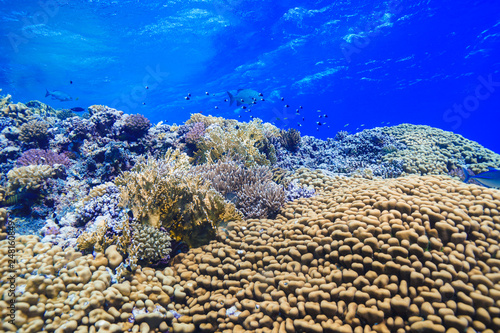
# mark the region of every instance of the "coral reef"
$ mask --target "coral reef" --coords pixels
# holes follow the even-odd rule
[[[184,137],[186,142],[192,144],[196,145],[201,138],[203,137],[205,130],[205,124],[202,122],[197,122],[192,124],[191,123],[189,131],[186,133]]]
[[[133,139],[137,139],[145,135],[148,131],[151,126],[149,119],[139,114],[133,115],[128,115],[125,119],[123,127],[124,132],[128,135],[128,137]]]
[[[199,175],[210,182],[212,187],[229,201],[234,203],[239,211],[242,212],[245,218],[267,218],[274,217],[285,202],[285,191],[283,187],[275,183],[272,179],[273,174],[269,168],[265,166],[246,167],[236,162],[222,162],[220,161],[215,164],[198,166],[192,169],[192,175]]]
[[[493,152],[470,140],[466,139],[461,135],[439,129],[421,125],[402,124],[397,126],[380,128],[380,131],[384,133],[392,136],[405,144],[406,148],[397,150],[384,156],[383,160],[389,162],[397,159],[403,161],[403,175],[408,174],[419,174],[423,175],[432,174],[447,174],[454,169],[465,164],[476,174],[487,171],[489,167],[498,167],[500,164],[500,155]]]
[[[50,125],[47,122],[35,119],[23,124],[20,128],[19,140],[25,143],[38,147],[47,147],[48,143],[51,136],[49,132]]]
[[[9,183],[9,190],[12,191],[28,191],[26,190],[35,191],[39,190],[46,184],[46,180],[57,176],[58,170],[53,167],[49,165],[30,165],[14,168],[8,172],[7,176]]]
[[[246,166],[261,165],[269,165],[270,161],[264,152],[259,149],[259,143],[273,135],[277,136],[278,130],[273,125],[266,123],[264,125],[260,119],[254,118],[250,123],[240,123],[234,120],[224,120],[223,118],[207,117],[195,113],[185,124],[198,123],[203,123],[206,127],[203,137],[197,142],[196,146],[198,150],[194,156],[194,161],[199,164],[216,162],[220,160],[225,161],[234,159],[241,160]]]
[[[387,146],[391,146],[398,150],[405,148],[405,145],[397,140],[393,136],[383,133],[377,129],[372,130],[367,130],[351,135],[342,136],[342,139],[329,139],[325,141],[309,136],[302,137],[300,147],[293,153],[281,148],[278,154],[278,161],[277,165],[282,168],[290,170],[295,170],[301,167],[305,167],[313,169],[323,169],[335,173],[350,175],[365,170],[369,170],[369,173],[361,172],[369,178],[373,176],[377,176],[387,178],[397,177],[403,173],[402,161],[396,158],[382,160],[387,154]]]
[[[292,128],[287,131],[283,130],[280,131],[280,134],[279,139],[282,147],[286,148],[289,151],[293,152],[297,150],[300,145],[301,139],[300,132],[295,129]]]
[[[232,203],[226,202],[222,196],[210,187],[209,183],[189,173],[190,166],[188,156],[178,150],[169,149],[163,159],[155,159],[151,157],[147,159],[140,159],[133,168],[116,178],[115,182],[120,188],[123,205],[131,209],[135,218],[140,222],[157,227],[161,226],[168,230],[174,239],[184,241],[191,246],[202,244],[209,241],[214,233],[215,227],[221,223],[239,219],[241,215]]]
[[[31,149],[26,151],[18,158],[16,163],[21,166],[36,165],[41,164],[53,166],[56,164],[65,165],[63,166],[70,167],[71,163],[70,159],[64,154],[58,154],[50,150],[35,149]]]
[[[317,196],[288,202],[275,220],[255,219],[229,223],[218,230],[216,241],[175,257],[172,268],[158,270],[136,266],[122,282],[115,276],[126,260],[113,244],[103,253],[83,255],[73,250],[41,243],[33,236],[16,237],[19,266],[16,324],[5,323],[3,329],[10,331],[53,331],[62,327],[71,331],[88,331],[95,328],[109,331],[234,332],[308,332],[369,331],[456,332],[472,330],[491,333],[500,330],[500,263],[498,258],[500,235],[500,191],[459,182],[447,176],[411,176],[402,178],[369,180],[361,178],[329,177],[320,172],[301,169],[297,177],[303,184],[317,188]],[[1,315],[8,316],[8,299],[6,295],[0,302]],[[0,294],[7,295],[8,283],[0,286]],[[1,275],[7,274],[5,265],[0,268]],[[0,246],[6,249],[8,241],[1,241]],[[66,312],[56,310],[66,306]]]

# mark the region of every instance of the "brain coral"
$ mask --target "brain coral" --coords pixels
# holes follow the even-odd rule
[[[500,156],[475,142],[467,139],[460,135],[427,126],[406,124],[396,126],[379,128],[382,132],[393,136],[398,140],[406,144],[406,149],[399,149],[384,156],[383,161],[403,160],[404,174],[447,174],[465,162],[476,174],[488,170],[488,167],[500,167]]]

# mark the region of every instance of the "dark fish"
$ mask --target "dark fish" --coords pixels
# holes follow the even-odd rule
[[[205,92],[206,95],[209,95],[209,92]]]
[[[74,82],[70,80],[70,84],[72,84]]]
[[[281,97],[281,101],[284,101],[284,97]]]
[[[185,99],[186,100],[190,100],[190,97],[186,96]]]
[[[236,124],[235,129],[238,130],[239,128],[238,124],[237,126]]]
[[[85,111],[85,109],[80,107],[74,107],[70,109],[71,111],[76,112],[81,112]]]
[[[284,106],[287,108],[290,106],[287,104]]]
[[[145,89],[149,89],[149,87],[147,86],[145,86]]]
[[[243,105],[244,106],[241,106],[242,109],[246,109],[247,107]]]
[[[218,106],[215,106],[215,109],[218,109]]]
[[[186,95],[190,97],[192,95],[189,93]]]
[[[500,188],[500,169],[497,169],[490,167],[489,170],[473,176],[469,174],[469,173],[465,167],[462,167],[463,171],[465,175],[465,179],[464,182],[467,183],[470,179],[474,179],[482,185],[487,187]]]
[[[321,122],[317,122],[317,125],[321,126],[323,124]]]

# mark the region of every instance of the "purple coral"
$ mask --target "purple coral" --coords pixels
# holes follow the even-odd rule
[[[197,122],[193,124],[192,124],[190,129],[185,135],[185,140],[187,143],[196,144],[204,134],[205,132],[205,124],[202,122]]]
[[[296,181],[293,181],[289,183],[289,184],[286,191],[286,201],[292,201],[296,199],[303,198],[307,198],[311,197],[315,195],[315,191],[314,189],[310,189],[304,186],[304,187],[299,185]]]
[[[24,152],[21,157],[17,160],[17,164],[20,166],[37,165],[48,165],[53,166],[56,164],[66,165],[64,166],[69,167],[71,164],[71,160],[64,154],[57,154],[51,150],[35,149],[31,149]]]
[[[133,115],[129,115],[125,120],[123,128],[125,133],[129,135],[130,137],[135,138],[139,138],[145,135],[148,131],[151,126],[150,120],[140,114]]]

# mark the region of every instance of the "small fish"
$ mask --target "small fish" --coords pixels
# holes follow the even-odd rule
[[[70,109],[71,111],[76,112],[81,112],[85,111],[85,109],[80,107],[74,107]]]
[[[259,99],[262,101],[265,101],[265,99],[263,98]]]
[[[241,115],[237,116],[240,118],[241,118]]]
[[[236,131],[237,130],[240,128],[237,124],[235,127]]]
[[[258,96],[262,97],[264,95],[261,93],[259,93]]]
[[[326,118],[328,117],[327,114],[324,114],[323,117]]]
[[[191,97],[191,93],[188,93],[187,96]]]
[[[185,100],[190,100],[190,98],[191,97],[187,96],[186,95]]]
[[[474,179],[475,180],[482,185],[486,187],[500,188],[500,169],[497,169],[490,167],[489,170],[473,176],[469,174],[467,170],[463,165],[462,167],[463,171],[465,175],[465,177],[464,182],[467,183],[470,179]]]
[[[345,127],[349,126],[349,123],[348,123],[343,126]]]
[[[224,99],[224,102],[228,102],[228,99]]]
[[[319,128],[316,128],[317,131],[319,131]]]
[[[356,128],[356,131],[360,130],[359,129],[359,128],[360,127]]]
[[[209,92],[205,92],[206,95],[209,95]]]
[[[321,112],[321,110],[317,110],[317,112]]]
[[[284,97],[281,97],[281,101],[284,101]]]
[[[318,126],[321,126],[323,124],[320,122],[316,122]]]
[[[322,115],[317,116],[320,118],[322,118]]]
[[[149,89],[149,86],[145,86],[145,89]]]
[[[386,122],[381,122],[381,124],[384,124]]]
[[[241,106],[242,109],[246,109],[247,107],[243,105],[244,106]]]
[[[252,104],[257,104],[257,102],[255,101],[253,101]]]
[[[56,99],[63,102],[66,101],[71,101],[72,99],[72,97],[67,94],[63,92],[54,90],[55,91],[49,91],[47,88],[45,97],[52,96],[50,97],[54,100],[56,100]]]
[[[146,105],[145,101],[144,103],[143,101],[142,105]]]
[[[288,108],[290,106],[287,104],[286,103],[284,107]]]
[[[366,124],[361,124],[360,127],[364,127],[365,125]]]
[[[251,118],[253,119],[253,116],[251,114],[250,117]]]
[[[68,83],[73,84],[73,81],[69,80],[71,81]]]
[[[215,109],[218,109],[218,106],[215,106]]]
[[[303,116],[302,121],[305,121],[305,117],[304,118]]]

